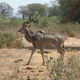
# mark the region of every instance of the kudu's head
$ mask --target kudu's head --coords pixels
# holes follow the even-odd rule
[[[25,33],[25,29],[29,28],[31,25],[29,24],[33,21],[33,17],[31,20],[31,16],[29,16],[29,20],[23,23],[23,27],[18,30],[19,33],[20,31],[23,35]]]

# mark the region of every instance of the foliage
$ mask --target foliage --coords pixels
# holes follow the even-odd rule
[[[29,15],[33,14],[33,12],[34,14],[36,10],[40,15],[40,16],[44,17],[42,16],[46,16],[47,9],[45,5],[39,4],[30,4],[26,6],[21,6],[19,7],[19,11],[18,12],[23,16],[23,20],[26,16],[29,17]]]
[[[42,19],[44,20],[41,21],[41,26],[44,27],[48,27],[50,25],[49,18],[46,17]]]
[[[0,18],[0,29],[2,30],[3,29],[4,31],[5,28],[9,27],[10,23],[10,20],[9,19],[4,17],[5,18]]]
[[[21,47],[21,45],[19,41],[18,42],[16,38],[13,34],[9,33],[1,33],[0,31],[0,48],[17,48]]]
[[[10,44],[14,41],[15,37],[12,35],[8,33],[3,33],[5,34],[0,33],[0,47],[4,47],[8,46],[8,48]]]
[[[20,18],[13,17],[10,19],[10,23],[13,27],[16,26],[17,26],[17,27],[22,25],[25,20],[23,20]]]
[[[76,61],[76,57],[72,56],[72,57],[68,59],[68,63],[65,65],[62,61],[61,63],[60,59],[57,59],[57,62],[54,61],[52,57],[50,57],[50,58],[47,62],[47,64],[49,64],[47,67],[49,71],[49,78],[52,80],[71,80],[72,79],[73,80],[80,79],[79,71],[80,67],[79,63],[80,61],[77,59]]]
[[[60,12],[59,6],[56,4],[54,5],[53,3],[53,6],[49,8],[49,12],[48,16],[50,17],[55,16],[59,16],[60,15],[59,11]]]
[[[46,17],[42,18],[39,16],[35,19],[37,20],[34,19],[36,23],[36,26],[43,27],[48,27],[50,25],[49,18]]]
[[[59,2],[60,12],[61,19],[63,22],[66,21],[76,21],[80,22],[80,8],[79,10],[80,6],[80,2],[79,4],[80,1],[78,0],[56,0]]]
[[[18,27],[22,26],[23,22],[27,21],[25,20],[23,20],[19,18],[13,17],[12,18],[8,19],[10,18],[0,18],[0,29],[2,30],[6,30],[8,28],[14,27]]]
[[[3,16],[10,17],[8,16],[12,15],[13,11],[13,8],[9,5],[5,3],[0,3],[0,15],[5,15]]]
[[[10,22],[11,21],[7,18],[0,18],[0,24],[9,24]]]
[[[53,22],[56,22],[56,24],[59,20],[57,16],[47,17],[49,16],[43,17],[41,17],[39,13],[36,11],[35,10],[34,14],[37,15],[37,16],[33,18],[33,24],[34,22],[35,26],[42,27],[47,27],[53,24]]]
[[[26,6],[21,6],[17,9],[19,9],[18,12],[19,13],[21,14],[23,19],[25,19],[27,13],[27,9]]]
[[[35,12],[35,11],[39,11],[38,12],[41,16],[45,16],[47,11],[46,9],[47,9],[45,5],[39,4],[30,4],[27,6],[28,12],[29,15]]]
[[[60,17],[59,22],[61,21],[62,22],[69,22],[70,21],[75,22],[79,22],[80,24],[80,1],[78,0],[58,0],[55,2],[51,2],[52,6],[49,6],[41,4],[36,3],[34,4],[28,4],[27,6],[23,5],[24,6],[19,6],[18,10],[19,8],[18,13],[20,13],[21,14],[23,19],[28,18],[30,15],[36,13],[34,12],[39,12],[37,13],[41,16],[38,18],[43,17],[41,18],[45,17],[49,16],[47,17],[57,16],[59,19]],[[5,3],[0,3],[0,17],[3,18],[7,17],[11,17],[11,16],[13,12],[13,8],[9,5]],[[57,2],[59,3],[56,3]]]

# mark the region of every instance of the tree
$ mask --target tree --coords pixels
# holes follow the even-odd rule
[[[67,17],[66,22],[70,20],[76,21],[80,23],[80,2],[78,2],[73,6],[72,7],[67,15]]]
[[[45,17],[47,14],[47,7],[45,5],[39,4],[30,4],[26,6],[20,6],[18,9],[20,10],[18,12],[22,15],[23,19],[26,17],[31,16],[29,15],[36,13],[34,12],[38,12],[41,16],[41,17]]]
[[[49,8],[49,17],[54,16],[59,16],[59,12],[60,10],[58,5],[56,5]]]
[[[60,15],[63,22],[66,21],[64,22],[71,21],[76,21],[80,22],[80,0],[57,0],[59,4],[60,10]]]
[[[39,4],[29,4],[27,7],[28,13],[29,15],[35,13],[33,12],[38,11],[39,14],[43,17],[47,15],[47,9],[45,5]]]
[[[20,10],[18,11],[22,16],[23,20],[25,18],[28,13],[27,12],[27,7],[25,6],[20,6],[18,9]]]
[[[0,3],[0,15],[4,15],[6,17],[10,17],[11,16],[13,12],[13,8],[9,5],[5,3]]]

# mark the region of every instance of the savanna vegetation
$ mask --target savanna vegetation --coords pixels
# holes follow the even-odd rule
[[[0,3],[0,48],[18,48],[22,47],[22,45],[18,39],[19,38],[17,34],[17,30],[21,27],[22,27],[23,22],[27,20],[30,15],[32,14],[36,15],[33,20],[32,24],[31,25],[32,30],[36,31],[37,29],[41,29],[45,31],[46,32],[60,33],[61,34],[66,37],[75,37],[80,38],[80,7],[80,0],[56,0],[56,2],[54,2],[52,1],[50,5],[52,6],[47,6],[50,4],[37,4],[37,3],[20,6],[19,5],[18,12],[18,13],[22,15],[22,18],[13,17],[11,16],[13,12],[14,9],[9,5],[5,3]],[[67,64],[65,66],[64,63],[59,63],[59,60],[56,61],[58,62],[53,61],[53,60],[51,57],[49,61],[48,59],[48,64],[50,63],[52,64],[51,69],[50,71],[49,69],[49,76],[51,80],[78,80],[80,79],[80,75],[78,74],[80,70],[80,63],[79,65],[80,59],[76,60],[76,57],[72,56],[74,57],[69,59]],[[33,80],[39,80],[35,78],[34,78]],[[75,62],[72,61],[74,60]],[[41,79],[44,80],[46,79]]]

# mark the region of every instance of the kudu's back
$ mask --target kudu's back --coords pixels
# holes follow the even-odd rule
[[[40,47],[40,45],[43,46],[52,46],[55,45],[53,46],[57,45],[61,45],[63,42],[64,37],[59,34],[52,33],[48,33],[42,34],[38,33],[37,35],[36,33],[36,41],[35,41]]]

